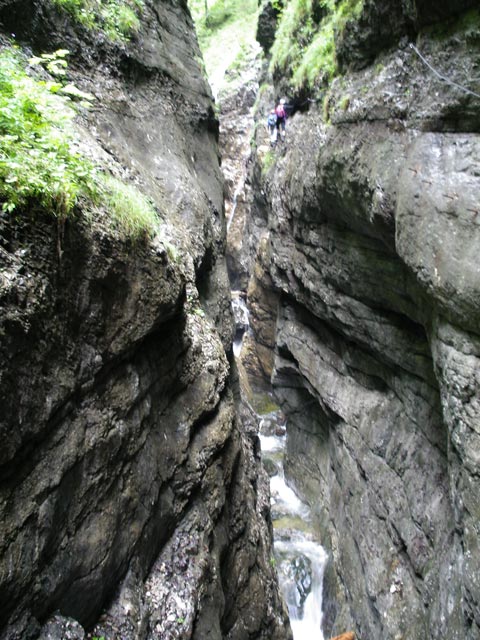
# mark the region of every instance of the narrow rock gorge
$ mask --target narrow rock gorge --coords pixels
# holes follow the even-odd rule
[[[17,56],[69,50],[68,80],[95,99],[76,119],[81,148],[93,161],[150,198],[160,215],[161,225],[154,238],[129,239],[110,219],[108,208],[79,201],[70,217],[57,218],[33,199],[12,213],[5,209],[0,216],[1,394],[2,399],[0,473],[0,637],[5,640],[96,637],[128,639],[169,638],[291,638],[271,561],[271,532],[267,481],[260,464],[255,424],[249,413],[240,411],[232,344],[233,326],[225,258],[225,226],[218,146],[218,125],[208,84],[201,73],[201,58],[190,13],[184,0],[140,2],[140,26],[131,38],[116,40],[76,18],[59,3],[46,0],[1,0],[2,50],[16,46]],[[50,82],[48,72],[29,71]]]
[[[0,136],[13,146],[22,135],[40,142],[27,130],[11,135],[10,89],[3,87],[4,51],[45,88],[90,103],[76,108],[76,152],[119,183],[132,187],[161,220],[154,231],[129,236],[99,194],[80,195],[68,216],[64,199],[57,197],[58,209],[46,207],[39,187],[14,205],[15,164],[0,147],[0,390],[2,399],[0,469],[0,640],[188,640],[293,640],[275,569],[268,478],[261,461],[255,395],[273,393],[279,408],[269,427],[282,439],[286,424],[285,479],[309,507],[315,532],[328,554],[323,590],[323,636],[363,640],[480,640],[480,290],[480,13],[476,0],[260,0],[257,37],[262,48],[245,48],[214,105],[187,0],[0,0],[0,97]],[[289,112],[286,141],[271,147],[265,124],[267,113],[283,97]],[[249,306],[239,362],[234,359],[231,290]],[[55,153],[40,144],[30,154],[49,162]],[[25,110],[35,125],[43,113],[27,103]]]
[[[318,530],[331,558],[324,585],[325,637],[353,628],[360,639],[427,639],[472,640],[480,638],[479,472],[480,430],[479,236],[480,172],[480,17],[476,2],[384,2],[369,0],[335,32],[336,78],[306,90],[275,67],[263,73],[268,88],[259,97],[255,152],[251,170],[253,204],[245,235],[250,241],[243,263],[251,262],[248,301],[253,339],[243,354],[244,366],[272,386],[287,418],[287,477],[315,514]],[[264,124],[271,105],[285,95],[293,112],[287,123],[287,142],[271,150]],[[278,18],[278,3],[264,2],[259,38],[268,54]],[[313,3],[311,21],[321,24],[323,3]]]

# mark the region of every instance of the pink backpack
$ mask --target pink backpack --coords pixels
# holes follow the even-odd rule
[[[283,105],[279,104],[276,108],[276,113],[277,117],[281,118],[285,118],[286,114]]]

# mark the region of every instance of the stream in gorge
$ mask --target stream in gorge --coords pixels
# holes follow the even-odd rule
[[[294,640],[324,640],[322,629],[322,614],[323,576],[328,557],[326,552],[316,538],[309,509],[286,483],[283,466],[287,434],[286,423],[280,408],[267,414],[258,415],[260,439],[263,463],[270,478],[271,512],[274,529],[274,560],[283,596],[288,608]],[[248,329],[248,310],[241,296],[234,292],[232,303],[235,317],[236,331],[234,346],[234,356],[240,358],[243,336]]]
[[[270,396],[266,400],[264,392],[259,394],[259,405],[253,407],[257,414],[263,462],[270,478],[271,510],[274,529],[274,561],[283,595],[288,608],[294,640],[323,640],[322,625],[322,606],[323,576],[327,558],[327,554],[316,537],[309,509],[286,483],[283,464],[287,436],[284,416],[278,406],[274,405]],[[255,59],[256,53],[253,47],[249,69],[237,88],[228,99],[224,96],[220,122],[221,126],[222,168],[226,182],[229,186],[225,204],[227,242],[236,252],[243,241],[245,217],[249,215],[248,195],[250,144],[250,137],[254,128],[253,107],[258,90]],[[235,322],[235,332],[233,352],[237,361],[241,362],[243,337],[250,331],[246,294],[234,258],[232,282],[242,290],[232,291],[232,305]],[[251,389],[254,396],[257,390]],[[234,119],[230,110],[234,110]]]
[[[260,437],[263,461],[270,476],[271,504],[272,517],[274,528],[274,542],[275,560],[282,592],[288,608],[294,640],[323,640],[322,628],[322,605],[323,575],[328,555],[315,537],[308,507],[303,503],[285,481],[283,464],[286,436],[285,427],[278,423],[282,420],[281,412],[277,411],[260,418]]]

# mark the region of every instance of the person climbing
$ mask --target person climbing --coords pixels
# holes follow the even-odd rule
[[[276,144],[278,131],[277,130],[277,116],[275,110],[276,109],[272,109],[267,119],[267,128],[269,132],[270,136],[270,143],[273,148]]]
[[[285,140],[285,130],[286,120],[287,116],[285,108],[285,100],[281,99],[275,110],[276,118],[277,116],[276,126],[277,130],[280,134],[282,140]]]

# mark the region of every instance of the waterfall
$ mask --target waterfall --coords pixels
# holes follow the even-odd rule
[[[327,560],[327,554],[316,538],[308,506],[303,503],[285,480],[283,464],[286,436],[286,429],[280,410],[275,410],[259,419],[259,435],[264,463],[270,477],[271,510],[274,527],[274,552],[279,581],[288,609],[294,640],[324,640],[322,629],[322,610],[323,576]],[[236,358],[240,357],[244,333],[249,330],[249,314],[243,292],[232,290],[232,306],[236,327],[233,351]]]
[[[283,470],[283,460],[286,434],[278,426],[278,412],[274,412],[260,421],[260,438],[263,458],[270,475],[272,517],[274,526],[274,546],[276,563],[280,584],[288,609],[294,640],[324,640],[322,629],[322,609],[323,575],[327,560],[327,554],[316,538],[311,521],[309,509],[286,483]]]
[[[249,312],[245,302],[243,292],[237,291],[231,291],[232,301],[232,307],[235,324],[235,334],[233,344],[233,351],[236,358],[240,356],[244,333],[249,329]]]
[[[237,186],[233,195],[231,207],[231,211],[227,222],[227,226],[226,230],[228,234],[229,229],[234,217],[237,205],[238,197],[242,190],[244,182],[244,176],[242,176]]]
[[[275,551],[277,556],[282,559],[279,563],[279,579],[283,594],[287,604],[294,640],[325,640],[321,629],[323,617],[322,608],[323,574],[327,558],[326,552],[319,543],[305,539],[287,541],[275,540]]]

